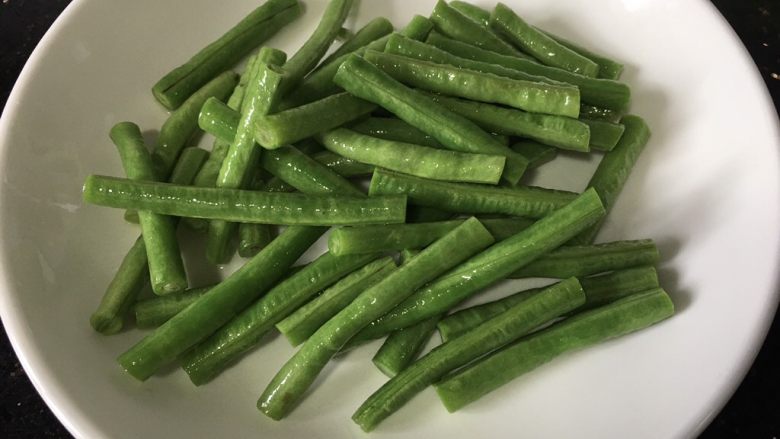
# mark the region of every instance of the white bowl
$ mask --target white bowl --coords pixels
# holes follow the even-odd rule
[[[763,339],[777,305],[776,280],[780,231],[777,118],[753,63],[730,28],[706,0],[607,0],[599,2],[520,0],[506,2],[536,24],[626,61],[624,78],[633,88],[633,112],[646,117],[654,132],[603,232],[602,239],[656,238],[662,252],[661,280],[679,308],[676,317],[643,332],[559,359],[519,379],[456,414],[448,415],[430,390],[424,392],[378,428],[375,437],[512,437],[649,438],[694,436],[715,415],[743,377]],[[254,8],[258,1],[134,1],[76,0],[67,8],[35,50],[9,99],[0,126],[0,225],[0,312],[14,347],[37,389],[68,429],[78,437],[363,437],[349,417],[361,401],[386,380],[369,361],[373,348],[364,348],[330,365],[305,401],[283,422],[273,422],[255,410],[256,397],[293,350],[278,336],[210,384],[196,389],[181,371],[172,369],[141,384],[123,373],[113,359],[142,336],[136,329],[109,338],[93,333],[87,321],[137,230],[123,221],[119,211],[83,205],[80,195],[83,179],[90,173],[122,175],[119,161],[106,135],[111,125],[129,119],[155,134],[166,114],[149,93],[152,83]],[[568,155],[542,168],[537,183],[581,191],[596,162]],[[348,23],[358,25],[377,15],[388,16],[399,28],[416,12],[427,16],[434,1],[363,1]],[[292,53],[311,31],[325,2],[311,0],[306,15],[269,42]],[[214,270],[200,271],[189,261],[194,283],[219,274]],[[507,284],[498,289],[506,293],[515,287]]]

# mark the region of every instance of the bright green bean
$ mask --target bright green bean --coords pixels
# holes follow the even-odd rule
[[[526,186],[512,188],[462,183],[454,183],[429,180],[378,168],[374,171],[369,190],[369,195],[407,194],[409,203],[431,207],[455,213],[486,214],[500,214],[533,218],[540,218],[572,201],[578,195],[571,192]]]
[[[580,93],[576,87],[566,84],[549,84],[511,78],[442,64],[438,64],[383,52],[367,51],[364,57],[397,80],[412,86],[434,92],[485,102],[497,103],[532,112],[574,117],[578,117],[580,106]]]
[[[625,126],[625,130],[618,144],[609,152],[605,154],[589,182],[587,186],[595,189],[604,204],[606,211],[610,211],[629,176],[639,156],[650,138],[650,130],[645,121],[637,115],[626,115],[621,120],[621,124]],[[571,242],[574,244],[588,244],[593,242],[601,226],[601,222],[584,231]]]
[[[458,11],[452,8],[444,0],[439,0],[433,10],[430,17],[435,25],[437,31],[455,40],[464,41],[490,51],[512,56],[523,56],[519,51],[503,40],[489,29],[484,27],[479,23],[469,18]]]
[[[373,173],[374,167],[339,155],[328,151],[320,151],[310,157],[342,177],[350,177],[371,175]]]
[[[337,196],[313,196],[297,194],[195,187],[146,182],[92,175],[87,177],[84,187],[83,200],[89,203],[108,207],[142,209],[165,215],[184,216],[240,222],[292,225],[322,225],[376,223],[399,223],[404,221],[406,197],[402,196],[361,198]]]
[[[286,416],[296,405],[327,363],[362,327],[391,309],[415,290],[456,264],[490,244],[494,240],[489,232],[475,219],[470,219],[424,250],[401,267],[361,294],[346,307],[316,331],[281,369],[268,385],[258,401],[258,409],[273,419],[280,419]]]
[[[301,152],[292,145],[274,150],[265,152],[261,158],[261,162],[264,168],[293,187],[307,194],[328,194],[357,197],[364,197],[365,193],[347,180],[317,161]]]
[[[376,108],[374,104],[346,93],[340,93],[305,105],[260,118],[256,124],[255,139],[260,145],[268,149],[274,149],[312,136],[321,132],[335,128],[370,113]]]
[[[207,337],[231,319],[278,280],[287,268],[324,233],[325,229],[317,227],[300,227],[294,226],[288,228],[267,247],[243,266],[192,304],[179,313],[120,356],[117,361],[129,374],[140,380],[145,380],[153,374],[161,367],[171,362],[191,347]]]
[[[557,148],[549,146],[533,141],[519,141],[510,146],[516,152],[522,155],[527,159],[529,163],[528,167],[531,169],[541,166],[541,165],[553,160],[557,155]]]
[[[436,385],[436,391],[449,412],[453,412],[470,403],[517,377],[545,363],[566,352],[591,346],[603,341],[639,330],[672,316],[674,312],[674,306],[669,297],[662,289],[655,289],[644,293],[633,295],[596,309],[573,316],[518,341],[484,358],[451,376]]]
[[[136,325],[140,328],[154,328],[159,326],[164,323],[187,307],[196,301],[211,289],[213,286],[194,288],[177,293],[164,296],[160,296],[139,301],[133,305],[133,309],[135,316]]]
[[[391,378],[395,376],[408,367],[411,363],[415,361],[435,330],[439,317],[434,317],[412,326],[395,331],[389,335],[372,359],[372,361],[379,370],[387,376]]]
[[[498,3],[491,14],[490,27],[512,43],[544,64],[591,77],[596,77],[599,70],[598,64],[562,45],[548,36],[529,25],[504,4]]]
[[[397,268],[391,257],[386,257],[379,260],[372,262],[343,278],[333,285],[326,289],[318,296],[289,315],[274,326],[286,337],[292,346],[297,346],[307,340],[321,326],[345,307],[360,294],[387,276]]]
[[[485,323],[478,328],[438,347],[384,384],[381,388],[372,394],[353,414],[352,419],[366,432],[373,430],[380,422],[389,416],[420,392],[450,372],[482,356],[515,340],[554,318],[574,309],[585,301],[585,297],[577,278],[570,278],[546,289]]]
[[[421,249],[433,242],[464,222],[463,219],[445,221],[404,224],[341,227],[334,229],[329,236],[328,245],[329,251],[337,255],[375,253],[393,251],[401,251],[407,249]],[[520,218],[507,218],[505,219],[479,219],[482,223],[491,233],[497,241],[504,239],[530,226],[533,221]]]
[[[255,255],[272,241],[276,234],[275,226],[264,224],[240,223],[238,227],[239,242],[238,245],[238,253],[240,257],[249,258]],[[258,169],[256,172],[250,189],[255,190],[263,190],[265,187],[265,183],[262,178],[262,172]]]
[[[525,159],[497,141],[470,121],[433,102],[419,93],[403,85],[362,58],[352,55],[341,66],[334,79],[336,83],[355,95],[376,103],[387,109],[409,124],[432,136],[443,145],[449,149],[463,152],[504,155],[507,159],[503,178],[512,184],[516,184],[525,170],[527,163]]]
[[[575,311],[578,312],[600,306],[628,295],[659,287],[657,273],[653,267],[640,267],[616,271],[609,274],[592,277],[581,278],[580,281],[586,296],[586,302]],[[505,311],[521,301],[525,300],[541,288],[535,288],[510,295],[498,300],[463,309],[446,317],[439,322],[437,326],[443,342],[447,341],[466,333],[484,322]]]
[[[182,366],[194,384],[200,385],[209,381],[258,343],[260,339],[278,323],[318,293],[349,273],[375,259],[378,255],[362,255],[339,257],[326,253],[277,285],[266,294],[188,352],[182,360]]]
[[[229,69],[248,53],[268,39],[286,25],[302,14],[301,4],[296,0],[267,0],[218,39],[201,50],[186,63],[174,69],[157,82],[151,90],[158,101],[170,110],[176,109],[198,89],[220,73]]]
[[[605,151],[610,151],[617,145],[625,130],[624,125],[611,123],[607,121],[587,119],[582,119],[580,120],[589,126],[591,135],[590,142],[591,149]]]
[[[515,235],[497,243],[416,292],[393,310],[364,329],[355,339],[354,343],[379,337],[392,331],[409,326],[433,316],[443,314],[459,303],[487,287],[505,278],[511,273],[561,245],[585,228],[599,220],[605,214],[599,198],[593,189],[589,189],[567,205],[551,213]]]
[[[578,120],[567,117],[526,112],[494,105],[438,95],[430,94],[430,98],[475,123],[484,129],[504,134],[532,139],[543,144],[573,151],[586,152],[590,151],[590,129],[588,125]]]
[[[659,260],[659,254],[655,244],[651,239],[630,241],[617,241],[592,245],[572,245],[558,248],[543,256],[514,273],[509,277],[516,278],[539,277],[562,278],[573,276],[577,277],[601,273],[614,270],[644,265],[655,265]]]
[[[176,234],[176,226],[174,218],[143,210],[138,212],[148,260],[150,279],[154,293],[160,295],[180,292],[187,288],[187,278]],[[153,181],[157,180],[152,161],[144,142],[140,129],[136,124],[129,122],[122,122],[117,124],[111,129],[110,136],[116,146],[126,173],[131,180],[138,180]]]
[[[415,176],[436,180],[469,182],[476,183],[497,184],[502,174],[506,158],[501,155],[474,154],[433,148],[407,143],[393,141],[367,136],[345,128],[338,128],[318,135],[317,139],[330,151],[358,161],[396,171],[402,171]]]

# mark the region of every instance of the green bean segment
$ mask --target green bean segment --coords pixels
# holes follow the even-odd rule
[[[286,337],[292,346],[297,346],[307,340],[316,330],[350,303],[361,293],[393,272],[397,268],[391,257],[386,257],[370,263],[343,278],[316,297],[276,324],[276,328]]]
[[[444,146],[431,136],[400,119],[394,118],[370,117],[349,126],[350,129],[359,133],[370,136],[390,140],[426,146],[433,148],[444,148]]]
[[[463,183],[444,182],[425,179],[377,168],[374,172],[369,190],[370,196],[397,194],[406,194],[410,203],[430,207],[455,213],[486,214],[500,214],[533,218],[540,218],[576,199],[577,194],[570,192],[528,186],[511,188]]]
[[[281,282],[253,304],[238,314],[213,334],[188,352],[182,360],[182,366],[194,384],[201,385],[209,381],[258,343],[260,339],[278,323],[318,293],[349,273],[375,259],[378,255],[362,255],[338,257],[325,253],[316,260]]]
[[[290,225],[324,225],[374,223],[399,223],[405,220],[406,196],[360,198],[337,196],[312,196],[300,194],[262,192],[258,191],[192,187],[150,182],[132,181],[124,179],[91,175],[86,178],[83,197],[86,202],[109,207],[147,210],[164,215],[185,216],[239,222]]]
[[[518,341],[480,360],[457,372],[436,385],[436,391],[449,412],[453,412],[474,401],[523,374],[545,363],[566,352],[591,346],[603,341],[620,336],[648,327],[673,315],[675,307],[666,292],[659,288],[627,297],[599,308],[573,316]]]
[[[518,278],[537,277],[564,278],[572,276],[584,276],[637,266],[646,265],[655,265],[659,260],[659,254],[655,244],[652,240],[617,241],[592,245],[571,245],[558,248],[543,256],[514,273],[509,277]]]
[[[484,129],[508,135],[532,139],[543,144],[563,149],[587,153],[590,149],[590,130],[589,125],[578,120],[567,117],[526,112],[485,103],[477,102],[431,94],[430,98],[475,123]]]
[[[406,368],[415,361],[434,331],[439,318],[435,317],[412,326],[395,331],[387,337],[385,341],[371,360],[379,370],[386,375],[391,378],[395,376]]]
[[[159,326],[164,323],[203,296],[212,286],[207,287],[189,289],[178,293],[146,299],[136,302],[133,306],[133,311],[135,315],[136,325],[140,328],[154,328]]]
[[[411,125],[433,137],[447,148],[461,152],[504,155],[507,159],[503,178],[511,184],[517,184],[527,165],[525,158],[515,153],[468,120],[433,102],[428,98],[396,81],[364,59],[351,55],[340,67],[334,81],[351,93],[380,105]]]
[[[515,340],[554,318],[574,309],[585,301],[585,297],[577,278],[571,278],[547,288],[492,319],[487,321],[476,329],[438,347],[384,384],[381,388],[372,394],[353,414],[352,419],[366,432],[373,430],[380,422],[396,411],[417,394],[446,375],[447,373]]]
[[[659,287],[657,274],[654,268],[647,266],[615,271],[605,275],[581,278],[580,281],[586,296],[586,302],[576,310],[578,312],[600,306],[626,296]],[[529,297],[541,288],[538,288],[519,292],[494,301],[463,309],[446,317],[439,322],[437,326],[443,342],[447,341],[466,333],[486,321]]]
[[[338,174],[317,161],[301,152],[293,146],[287,146],[271,151],[266,151],[262,157],[261,162],[264,168],[293,187],[307,194],[329,194],[356,197],[365,197],[364,192]]]
[[[375,167],[370,165],[353,160],[328,151],[322,151],[311,156],[311,158],[342,177],[351,177],[372,175],[374,168]]]
[[[287,268],[324,233],[325,229],[317,227],[293,227],[288,228],[267,247],[238,270],[193,303],[121,355],[118,359],[119,364],[131,375],[140,380],[146,380],[160,368],[174,360],[190,348],[207,337],[230,320],[279,279]]]
[[[639,156],[648,142],[651,133],[648,126],[644,120],[638,116],[632,115],[626,115],[621,120],[621,124],[625,126],[625,130],[618,143],[613,149],[605,154],[589,182],[588,187],[594,188],[599,195],[607,211],[610,211],[627,180]],[[593,242],[601,226],[600,222],[582,233],[573,240],[572,244],[588,244]]]
[[[355,343],[376,338],[395,330],[412,325],[433,316],[440,315],[485,288],[505,278],[510,274],[566,242],[573,236],[597,221],[604,215],[604,210],[598,197],[594,190],[589,189],[567,205],[549,214],[515,235],[497,243],[414,293],[401,304],[363,330],[355,339]]]
[[[581,101],[590,104],[611,109],[618,112],[624,112],[629,108],[631,94],[630,89],[626,84],[613,80],[593,78],[561,69],[537,63],[529,60],[488,51],[464,42],[453,40],[445,37],[433,31],[427,38],[427,43],[461,58],[491,64],[538,77],[548,78],[547,80],[571,84],[579,88]],[[590,107],[580,109],[580,117],[594,110]]]
[[[379,252],[400,251],[407,249],[421,249],[438,239],[464,222],[464,219],[446,221],[405,224],[365,226],[354,226],[337,228],[331,232],[328,242],[329,251],[337,255],[375,253]],[[479,219],[482,223],[491,233],[497,241],[504,239],[528,227],[533,221],[521,218],[506,218],[504,219]]]
[[[274,149],[307,138],[324,131],[333,129],[367,114],[371,112],[377,107],[373,104],[347,93],[341,93],[298,107],[260,118],[256,124],[255,139],[260,145],[268,149]]]
[[[430,17],[435,25],[436,30],[447,36],[456,40],[468,42],[484,49],[510,56],[523,56],[517,49],[503,40],[489,29],[484,27],[479,23],[464,15],[451,7],[443,0],[439,0],[433,10]]]
[[[366,60],[374,64],[400,82],[429,91],[485,102],[502,104],[531,112],[566,116],[575,118],[579,116],[580,102],[580,93],[576,87],[565,84],[550,84],[518,79],[447,65],[429,62],[383,52],[367,51],[364,56]]]
[[[158,101],[170,110],[176,109],[198,89],[220,73],[231,68],[247,54],[272,36],[286,25],[301,15],[302,11],[300,3],[296,0],[267,0],[243,19],[226,33],[193,56],[188,62],[174,69],[157,82],[151,90]]]
[[[536,28],[560,44],[590,60],[597,64],[599,67],[597,78],[616,80],[620,78],[624,68],[623,64],[607,57],[596,53],[568,40],[538,28]]]
[[[624,125],[612,123],[607,121],[587,119],[581,119],[582,122],[588,125],[591,134],[590,143],[591,148],[595,150],[606,151],[611,151],[617,145],[625,130]]]
[[[281,369],[268,385],[258,401],[258,409],[273,419],[282,419],[293,409],[331,358],[363,327],[395,306],[413,291],[491,243],[493,239],[489,232],[475,219],[470,219],[421,252],[407,263],[361,294],[347,306],[317,330]]]
[[[596,77],[599,70],[598,64],[562,45],[548,36],[529,25],[504,4],[498,3],[491,14],[490,23],[491,28],[506,38],[513,44],[545,64],[590,77]]]
[[[317,135],[318,140],[330,151],[361,162],[397,171],[403,171],[411,175],[436,180],[494,184],[498,183],[503,171],[506,158],[500,155],[473,154],[439,149],[367,136],[345,128],[339,128]]]

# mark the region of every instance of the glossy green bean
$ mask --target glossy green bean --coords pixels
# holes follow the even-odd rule
[[[381,281],[362,293],[346,307],[318,329],[280,370],[268,385],[258,401],[258,409],[273,419],[281,419],[293,409],[330,359],[364,326],[394,307],[413,291],[491,243],[493,239],[489,232],[475,219],[471,219],[437,241]]]
[[[255,255],[272,241],[276,235],[276,231],[273,225],[266,224],[240,223],[238,227],[238,236],[239,240],[238,247],[238,253],[240,257],[249,258]],[[264,190],[266,185],[262,178],[262,172],[259,168],[255,173],[252,184],[249,188],[253,190]]]
[[[187,288],[187,278],[176,234],[176,224],[173,218],[141,209],[138,213],[146,250],[149,269],[150,279],[154,293],[160,295],[180,292]],[[111,139],[116,146],[126,173],[130,180],[156,181],[157,177],[151,158],[145,145],[140,129],[136,124],[129,122],[121,122],[113,126],[109,134]]]
[[[193,288],[177,293],[164,296],[160,296],[139,301],[133,305],[133,311],[135,316],[136,326],[140,328],[154,328],[161,325],[203,296],[212,286],[207,287]]]
[[[434,317],[412,326],[395,331],[389,335],[372,359],[372,361],[379,370],[390,378],[395,376],[408,367],[411,363],[415,361],[435,330],[439,317]]]
[[[417,394],[443,377],[449,372],[467,364],[476,359],[519,338],[541,325],[575,308],[585,301],[585,297],[577,278],[570,278],[540,292],[482,325],[473,331],[438,347],[384,384],[381,388],[372,394],[353,414],[352,419],[366,432],[373,430],[379,423],[400,408]]]
[[[590,126],[578,120],[567,117],[527,112],[495,105],[438,95],[430,94],[430,98],[475,123],[484,129],[508,135],[532,139],[540,143],[558,148],[580,152],[590,152]]]
[[[342,177],[350,177],[371,175],[374,169],[374,166],[359,162],[328,151],[321,151],[311,156],[311,158]]]
[[[182,359],[182,366],[194,384],[201,385],[212,379],[259,342],[261,338],[279,322],[322,290],[356,269],[377,258],[377,255],[362,255],[339,257],[326,253],[277,285],[262,297],[237,315],[209,337],[188,351]]]
[[[474,401],[517,377],[551,360],[564,352],[591,346],[603,341],[639,330],[672,316],[674,312],[674,306],[668,295],[661,289],[655,289],[644,293],[633,295],[596,309],[573,316],[518,341],[482,359],[442,381],[436,385],[436,391],[449,412],[453,412]]]
[[[581,278],[580,281],[586,296],[586,302],[574,312],[578,312],[600,306],[626,296],[659,287],[657,274],[654,268],[648,266],[615,271],[609,274],[592,277]],[[498,300],[463,309],[446,317],[439,322],[437,326],[443,342],[447,341],[466,333],[484,322],[505,311],[520,302],[525,300],[541,288],[535,288],[510,295]]]
[[[617,124],[622,116],[623,112],[587,104],[581,104],[580,117],[582,119],[597,120],[609,122]]]
[[[592,51],[568,40],[541,29],[536,28],[560,44],[577,53],[589,59],[597,64],[599,68],[597,77],[599,78],[615,80],[619,79],[623,71],[624,67],[622,63]]]
[[[369,117],[356,123],[349,125],[348,128],[359,133],[384,139],[426,146],[434,148],[444,148],[444,146],[431,136],[400,119],[392,118]]]
[[[577,86],[580,91],[581,101],[587,103],[611,109],[618,112],[624,112],[629,108],[631,94],[630,89],[626,84],[613,80],[593,78],[537,63],[530,60],[504,55],[482,49],[465,42],[449,39],[433,31],[427,38],[427,43],[458,57],[495,65],[532,75]],[[585,108],[580,108],[580,118],[590,111],[591,107]]]
[[[364,329],[355,339],[354,343],[379,337],[392,331],[409,326],[433,316],[443,314],[459,303],[487,287],[505,278],[511,273],[561,245],[585,228],[599,220],[604,214],[603,206],[594,190],[589,189],[567,205],[551,213],[515,235],[497,243],[419,290],[394,309]]]
[[[383,17],[376,17],[370,21],[349,38],[336,50],[325,58],[316,69],[318,70],[333,61],[360,48],[365,46],[378,39],[393,32],[393,25],[389,20]]]
[[[108,207],[142,209],[165,215],[183,216],[230,221],[288,225],[328,225],[362,223],[397,223],[405,221],[406,196],[360,198],[337,196],[313,196],[297,194],[195,187],[146,182],[91,175],[87,177],[84,187],[83,198],[86,202]]]
[[[362,292],[380,281],[391,273],[397,268],[391,257],[386,257],[370,263],[343,278],[325,290],[321,294],[302,306],[275,325],[278,330],[286,337],[292,346],[297,346],[305,341],[320,327],[355,299]]]
[[[264,168],[293,187],[307,194],[330,194],[343,196],[364,197],[365,193],[347,180],[317,161],[301,152],[292,145],[274,150],[265,152],[261,158],[261,162]]]
[[[493,186],[435,181],[398,173],[378,168],[374,171],[369,190],[369,195],[407,194],[409,203],[431,207],[455,213],[486,214],[500,214],[533,218],[540,218],[565,205],[577,197],[577,193],[528,186],[512,188]]]
[[[296,0],[267,0],[218,39],[201,50],[188,61],[167,74],[153,86],[152,91],[157,100],[167,108],[172,110],[178,107],[198,89],[220,73],[228,70],[247,54],[272,36],[286,25],[302,14],[301,4]]]
[[[329,251],[337,255],[375,253],[379,252],[400,251],[407,249],[422,249],[466,221],[462,219],[455,220],[406,224],[361,226],[340,227],[333,230],[329,236],[328,245]],[[528,227],[533,221],[521,218],[500,218],[498,219],[480,219],[484,227],[488,229],[497,241],[504,239]]]
[[[443,0],[439,0],[433,10],[430,17],[434,24],[437,31],[453,39],[467,42],[487,50],[511,56],[524,56],[517,49],[503,40],[490,29],[471,19],[451,7]]]
[[[484,27],[488,27],[490,19],[490,12],[470,3],[463,1],[454,0],[448,3],[451,8],[456,10],[467,17],[479,23]]]
[[[372,103],[346,93],[339,93],[305,105],[260,118],[255,126],[255,139],[263,148],[274,149],[310,137],[321,132],[335,128],[368,114],[377,107]]]
[[[610,211],[627,180],[639,156],[648,142],[651,133],[649,127],[641,117],[633,115],[626,115],[621,120],[621,124],[625,126],[625,130],[618,144],[610,151],[605,154],[589,182],[588,187],[595,189],[604,204],[606,211]],[[593,242],[601,226],[601,221],[576,237],[571,243],[576,244],[588,244]]]
[[[530,170],[555,159],[558,149],[554,147],[549,146],[533,141],[524,140],[514,143],[511,147],[514,151],[524,156],[528,161],[529,165],[528,166]]]
[[[531,112],[574,117],[578,117],[580,106],[580,93],[576,87],[566,84],[549,84],[511,78],[442,64],[438,64],[383,52],[367,51],[363,58],[374,64],[397,80],[414,87],[447,95],[485,102],[497,103]]]
[[[607,121],[587,119],[581,119],[581,121],[589,126],[591,135],[590,141],[590,145],[593,150],[610,151],[617,145],[625,130],[624,125],[612,123]]]
[[[502,174],[506,158],[501,155],[473,154],[439,149],[367,136],[345,128],[339,128],[316,135],[317,139],[330,151],[361,162],[396,171],[402,171],[415,176],[436,180],[468,182],[475,183],[497,184]]]
[[[200,298],[132,347],[118,358],[118,362],[129,374],[140,380],[145,380],[162,367],[173,361],[190,348],[204,339],[225,324],[277,281],[288,267],[325,232],[325,228],[292,226],[288,228],[266,248],[231,275]]]
[[[510,184],[516,184],[525,170],[527,163],[525,159],[497,141],[470,121],[433,102],[428,98],[398,82],[365,60],[352,54],[341,66],[334,79],[336,83],[355,95],[376,103],[387,109],[409,124],[432,136],[443,145],[449,149],[463,152],[504,155],[507,159],[503,176]]]
[[[597,77],[600,65],[562,45],[548,36],[527,23],[504,4],[498,3],[491,14],[490,27],[509,41],[544,64],[591,77]]]

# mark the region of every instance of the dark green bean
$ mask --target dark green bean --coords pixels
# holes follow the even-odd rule
[[[589,126],[591,135],[590,142],[591,149],[605,151],[611,151],[617,144],[625,131],[625,127],[620,124],[615,124],[607,121],[587,119],[582,119],[580,120]]]
[[[374,167],[339,155],[328,151],[321,151],[311,156],[314,160],[318,162],[342,177],[350,177],[371,175],[373,173]]]
[[[529,170],[540,166],[543,164],[553,160],[557,155],[557,148],[545,145],[532,141],[520,141],[513,144],[511,147],[514,151],[524,156],[529,161]]]

